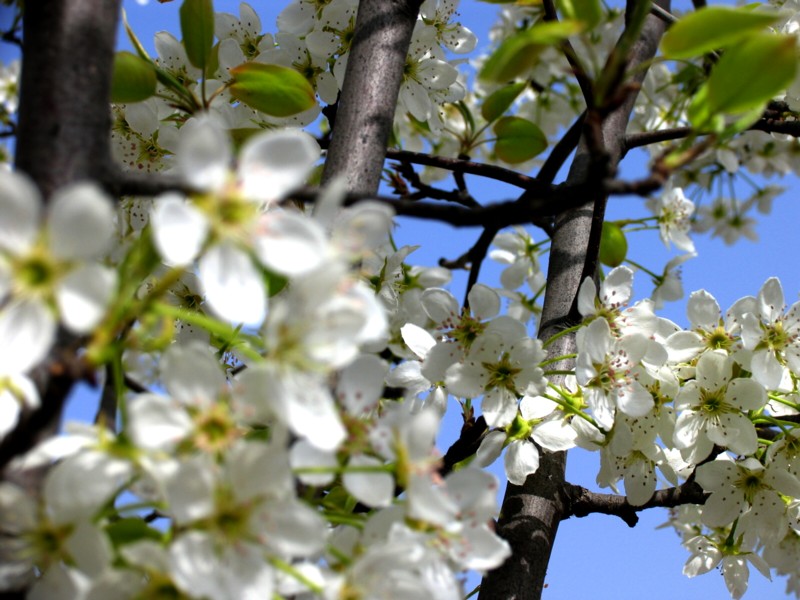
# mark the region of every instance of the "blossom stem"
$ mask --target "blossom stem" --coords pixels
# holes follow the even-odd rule
[[[323,513],[324,518],[332,524],[337,525],[346,525],[351,526],[360,530],[365,526],[362,520],[351,515],[345,515],[333,513]]]
[[[550,358],[539,363],[540,366],[543,367],[553,363],[568,359],[575,358],[577,357],[577,353],[572,353],[554,357]]]
[[[309,590],[315,594],[320,594],[324,591],[322,587],[309,579],[290,564],[276,557],[271,557],[269,560],[272,566],[294,578],[299,582],[306,586]]]
[[[543,348],[545,348],[558,339],[566,335],[568,335],[576,331],[584,325],[582,323],[577,325],[567,328],[561,330],[556,333],[545,341],[543,343]]]
[[[153,302],[153,309],[157,314],[180,319],[186,322],[204,329],[210,333],[219,337],[226,341],[228,348],[234,348],[249,359],[258,362],[263,358],[244,338],[241,332],[215,319],[199,313],[179,307],[173,306],[164,302]]]
[[[649,275],[656,280],[659,280],[663,277],[660,275],[658,275],[653,272],[640,264],[633,261],[629,259],[626,259],[625,262]]]

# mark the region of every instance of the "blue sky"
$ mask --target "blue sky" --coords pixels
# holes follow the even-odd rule
[[[691,581],[681,575],[682,566],[688,555],[671,529],[655,530],[667,518],[663,510],[642,512],[640,524],[632,530],[613,517],[598,516],[568,520],[561,525],[549,571],[548,586],[543,597],[547,600],[601,600],[645,598],[652,600],[703,600],[728,598],[722,579],[714,572]],[[768,276],[780,277],[789,304],[797,300],[800,289],[800,235],[796,234],[800,216],[795,177],[778,182],[788,190],[775,201],[773,213],[758,220],[759,243],[743,241],[731,247],[706,235],[695,237],[699,256],[684,265],[683,277],[686,293],[704,287],[718,299],[723,310],[743,295],[755,295]],[[399,243],[428,243],[412,256],[414,264],[435,264],[439,257],[455,258],[476,239],[480,230],[456,230],[451,227],[403,220],[397,231]],[[131,26],[148,49],[153,52],[152,34],[164,28],[180,38],[177,16],[179,1],[161,5],[152,0],[149,6],[141,6],[134,0],[123,0]],[[653,231],[631,235],[631,258],[659,270],[672,254],[665,249]],[[498,8],[475,0],[461,0],[461,21],[479,35],[479,50],[487,46],[486,32]],[[569,481],[597,489],[593,480],[598,467],[597,456],[579,451],[570,454],[568,473]],[[487,202],[514,197],[515,189],[477,178],[469,178],[470,187],[477,199]],[[609,204],[609,218],[614,219],[646,215],[643,198],[614,198]],[[752,572],[747,599],[783,598],[783,581],[769,584],[760,574]],[[266,31],[275,32],[275,18],[285,3],[280,0],[252,1]],[[661,314],[681,324],[686,324],[684,301],[668,304]],[[641,174],[646,166],[641,154],[629,157],[623,165],[623,176]],[[634,285],[638,298],[647,295],[653,289],[647,276],[638,273]],[[215,10],[238,14],[239,1],[215,0]],[[483,280],[495,285],[499,270],[487,260]],[[463,296],[464,277],[457,277],[451,288],[458,298]],[[120,47],[129,47],[121,31]],[[543,239],[543,233],[534,229],[534,238]],[[0,56],[9,56],[4,47]]]

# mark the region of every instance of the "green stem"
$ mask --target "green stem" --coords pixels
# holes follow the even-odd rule
[[[539,365],[543,367],[553,363],[559,362],[559,361],[578,357],[577,356],[577,353],[571,353],[555,357],[542,361]]]
[[[274,567],[292,577],[307,587],[309,590],[315,594],[320,594],[324,591],[322,587],[309,579],[290,564],[276,557],[272,557],[268,560]]]
[[[625,262],[640,270],[649,275],[653,278],[657,280],[662,279],[662,276],[656,274],[650,270],[646,268],[640,264],[629,259],[626,259]]]
[[[568,335],[576,331],[584,325],[582,323],[577,325],[561,330],[542,343],[544,349],[545,348],[558,339],[563,336]]]
[[[174,306],[163,302],[153,302],[152,307],[156,314],[176,318],[204,329],[210,333],[230,342],[229,347],[235,346],[236,350],[252,361],[259,362],[264,359],[257,351],[253,349],[238,330],[213,318],[200,313],[183,308]]]

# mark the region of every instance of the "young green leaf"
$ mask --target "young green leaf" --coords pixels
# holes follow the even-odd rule
[[[156,73],[153,63],[127,51],[117,52],[114,58],[113,72],[111,86],[111,101],[115,103],[133,103],[145,100],[155,94],[156,84]]]
[[[773,97],[787,88],[794,79],[797,66],[796,41],[794,37],[764,33],[751,36],[743,42],[728,49],[713,69],[707,83],[709,109],[711,113],[721,113],[734,114],[748,111]]]
[[[569,36],[582,30],[583,22],[565,20],[558,22],[546,22],[537,24],[504,40],[501,44],[485,63],[479,74],[479,78],[484,80],[505,83],[524,73],[535,65],[541,52],[548,46],[558,44]]]
[[[511,105],[514,101],[525,88],[527,84],[526,81],[510,84],[496,90],[486,98],[481,107],[481,114],[486,121],[491,123],[502,115]]]
[[[775,13],[755,11],[744,8],[733,8],[717,6],[708,6],[684,16],[667,31],[661,42],[661,49],[666,57],[676,59],[688,58],[701,55],[713,50],[730,46],[774,23],[780,16]]]
[[[603,9],[599,0],[556,0],[556,5],[564,18],[583,22],[587,29],[591,29],[601,22],[603,18]]]
[[[214,35],[214,12],[212,0],[184,0],[179,12],[182,36],[187,56],[192,65],[204,71],[212,50]]]
[[[299,73],[293,69],[277,65],[251,62],[237,66],[229,71],[234,80],[229,89],[234,98],[257,110],[273,116],[286,117],[308,110],[316,105],[315,92],[310,83]]]
[[[521,163],[530,159],[544,151],[548,145],[546,136],[537,125],[530,121],[519,117],[508,116],[498,120],[493,129],[497,137],[495,152],[500,159],[511,164]]]

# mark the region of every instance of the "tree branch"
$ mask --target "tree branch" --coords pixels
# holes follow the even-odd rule
[[[572,317],[575,300],[584,272],[596,260],[597,248],[592,247],[592,231],[602,219],[605,196],[595,177],[604,172],[611,173],[622,156],[622,142],[635,98],[634,87],[624,82],[620,74],[644,64],[654,56],[665,25],[658,17],[646,16],[642,30],[633,40],[631,31],[624,31],[619,42],[599,79],[603,84],[598,100],[602,102],[603,112],[588,111],[583,138],[571,166],[565,188],[583,186],[587,194],[570,209],[557,215],[552,239],[546,292],[539,330],[539,339],[546,339],[566,325]],[[567,453],[541,451],[539,469],[521,486],[508,484],[497,528],[498,532],[512,546],[512,556],[500,567],[490,572],[482,581],[480,600],[537,600],[541,597],[548,565],[559,524],[568,509],[564,492]],[[548,358],[575,353],[575,336],[562,336],[547,347]],[[571,368],[571,361],[564,360],[552,365],[554,369]],[[646,75],[646,68],[634,70],[637,74],[634,84]]]
[[[641,506],[635,506],[630,504],[625,496],[592,492],[583,487],[567,483],[564,490],[566,497],[567,510],[561,518],[565,520],[572,517],[584,517],[594,513],[604,514],[619,517],[630,527],[634,527],[638,522],[638,512],[652,508],[669,508],[687,504],[704,504],[710,493],[705,492],[700,485],[693,480],[688,480],[680,486],[656,491],[651,499]]]
[[[359,4],[353,41],[347,63],[343,87],[339,98],[335,124],[323,173],[323,184],[336,176],[345,176],[351,191],[375,193],[378,188],[402,79],[411,38],[422,0],[362,0]]]
[[[31,177],[47,200],[57,188],[78,180],[105,180],[112,165],[109,143],[111,119],[109,105],[113,59],[120,0],[42,0],[25,3],[23,22],[24,39],[15,165]],[[14,457],[27,451],[42,439],[56,432],[63,407],[75,381],[91,376],[76,353],[81,341],[61,331],[49,357],[32,374],[41,395],[41,405],[33,411],[24,411],[17,426],[0,442],[0,473]]]
[[[391,149],[387,149],[385,153],[386,158],[404,161],[425,166],[437,167],[459,173],[476,175],[489,178],[516,186],[525,189],[533,188],[535,190],[541,189],[547,185],[541,185],[537,179],[504,167],[457,158],[451,158],[410,151]]]

